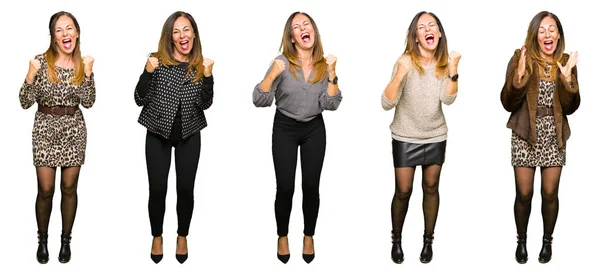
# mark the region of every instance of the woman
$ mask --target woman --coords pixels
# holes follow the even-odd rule
[[[269,107],[276,97],[277,109],[274,120],[272,139],[272,152],[276,176],[277,188],[275,203],[275,211],[278,239],[278,259],[284,263],[288,262],[290,255],[287,236],[294,189],[298,146],[301,152],[304,229],[304,238],[303,259],[309,264],[314,258],[314,244],[313,237],[315,230],[319,206],[319,188],[320,176],[325,155],[326,141],[325,125],[321,114],[323,110],[336,110],[343,98],[337,84],[336,65],[336,56],[330,55],[325,58],[318,29],[313,19],[306,13],[296,12],[290,15],[285,25],[280,49],[284,53],[275,59],[265,77],[255,88],[253,94],[253,101],[256,107]]]
[[[395,115],[390,127],[392,134],[392,149],[395,172],[395,193],[391,204],[392,224],[392,245],[391,258],[396,263],[403,263],[404,255],[401,245],[401,235],[412,191],[415,169],[419,164],[422,168],[423,208],[425,227],[423,239],[424,244],[420,256],[420,262],[429,263],[433,257],[432,247],[433,235],[439,207],[439,197],[438,188],[441,169],[445,159],[446,140],[448,131],[442,110],[441,103],[448,105],[454,102],[458,88],[458,65],[461,55],[455,52],[448,54],[447,41],[443,27],[437,16],[430,12],[422,12],[416,14],[408,28],[405,51],[395,64],[391,80],[383,92],[381,99],[383,110],[395,109]]]
[[[188,258],[187,240],[194,204],[194,186],[201,146],[200,131],[207,126],[204,111],[211,106],[213,99],[213,84],[212,69],[214,62],[207,58],[203,58],[200,38],[196,22],[190,14],[179,11],[169,16],[163,26],[157,52],[151,54],[146,63],[144,71],[141,75],[134,94],[136,104],[143,107],[138,122],[147,128],[145,151],[149,183],[149,199],[148,206],[153,240],[150,258],[157,264],[163,257],[162,238],[168,175],[170,169],[172,148],[175,147],[175,167],[177,175],[177,210],[178,222],[176,259],[183,264]]]
[[[531,208],[531,202],[533,193],[535,167],[540,167],[542,190],[542,214],[544,227],[543,244],[538,259],[541,264],[551,261],[552,251],[552,236],[558,214],[558,189],[562,168],[565,164],[566,142],[570,135],[570,130],[567,117],[578,109],[580,100],[576,66],[578,59],[578,53],[564,54],[565,40],[562,26],[557,16],[546,11],[537,14],[530,22],[524,46],[516,50],[508,65],[505,83],[501,92],[501,101],[506,111],[511,112],[507,127],[512,129],[511,147],[516,189],[514,208],[515,221],[517,229],[517,247],[515,255],[517,262],[526,263],[528,259],[526,245],[527,229]]]
[[[45,53],[38,55],[30,61],[29,70],[20,90],[19,97],[21,105],[25,110],[38,102],[32,134],[33,158],[37,176],[38,190],[35,207],[39,242],[36,256],[39,263],[44,264],[50,259],[47,245],[49,221],[51,213],[57,167],[61,167],[61,203],[62,223],[61,246],[58,258],[61,263],[68,263],[71,257],[70,240],[77,207],[77,189],[79,173],[85,159],[86,141],[86,125],[79,104],[88,109],[94,104],[96,95],[94,77],[92,70],[94,59],[89,56],[82,57],[80,49],[80,27],[75,17],[68,12],[62,11],[51,16],[49,24],[50,44]]]

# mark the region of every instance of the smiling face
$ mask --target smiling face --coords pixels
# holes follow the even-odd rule
[[[427,13],[423,13],[419,18],[417,23],[416,38],[419,48],[421,52],[426,51],[434,52],[437,47],[441,37],[441,33],[438,25],[434,17]]]
[[[174,23],[172,33],[172,38],[174,46],[174,51],[173,55],[178,61],[183,62],[188,60],[190,53],[193,47],[195,35],[191,22],[184,16],[180,16]]]
[[[313,48],[315,41],[315,34],[313,26],[310,20],[306,15],[300,13],[293,17],[291,28],[292,41],[297,49],[309,50]]]
[[[77,40],[79,36],[79,34],[73,21],[69,16],[63,15],[58,18],[55,24],[53,33],[55,46],[59,53],[67,55],[71,55],[77,44]]]
[[[553,55],[556,50],[560,36],[556,21],[550,16],[546,16],[541,22],[537,34],[537,39],[540,50],[540,55],[545,59],[551,59]]]

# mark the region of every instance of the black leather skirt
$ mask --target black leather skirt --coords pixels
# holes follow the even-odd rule
[[[392,139],[392,146],[394,166],[395,168],[406,167],[414,167],[420,165],[424,166],[436,164],[441,165],[445,162],[446,141],[431,143],[419,144],[400,141]]]

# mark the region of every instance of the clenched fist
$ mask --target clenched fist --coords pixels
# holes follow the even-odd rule
[[[89,77],[92,73],[93,64],[95,59],[93,57],[89,56],[84,56],[83,59],[84,68],[84,72],[87,77]]]
[[[37,74],[37,73],[41,67],[41,64],[39,60],[37,59],[31,59],[29,63],[29,69],[26,78],[27,83],[32,84],[34,79]]]
[[[158,58],[154,57],[148,57],[148,59],[145,68],[147,72],[152,73],[153,73],[158,66],[159,66],[159,62]]]
[[[334,73],[335,71],[335,70],[337,59],[338,58],[331,54],[330,54],[326,57],[326,61],[328,68],[327,66],[327,71],[330,75]]]
[[[396,74],[393,76],[400,79],[403,79],[404,77],[408,72],[412,66],[412,62],[410,57],[407,55],[402,55],[397,61],[397,67]]]
[[[273,62],[272,67],[269,74],[273,77],[273,79],[279,76],[285,69],[286,68],[285,63],[283,60],[275,59]]]
[[[214,61],[210,59],[206,58],[203,58],[203,62],[202,63],[204,67],[204,71],[203,73],[205,77],[210,77],[212,74],[212,68],[214,64]]]
[[[461,54],[455,51],[453,51],[449,54],[450,64],[450,65],[456,68],[458,65],[459,61],[461,57]]]

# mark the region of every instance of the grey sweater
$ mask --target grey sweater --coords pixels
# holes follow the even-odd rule
[[[328,83],[328,74],[321,82],[311,83],[306,82],[301,69],[294,70],[299,79],[296,79],[289,69],[290,65],[289,61],[282,54],[276,58],[284,61],[286,68],[274,81],[270,91],[266,92],[260,89],[260,83],[255,86],[253,93],[253,102],[256,107],[266,107],[270,106],[275,98],[277,109],[285,115],[298,121],[306,122],[311,120],[318,115],[324,110],[337,110],[342,98],[340,89],[335,96],[331,96],[327,93]],[[272,69],[270,67],[266,74]],[[311,78],[313,74],[311,71]]]
[[[435,64],[432,65],[423,67],[425,72],[422,76],[416,68],[410,68],[408,73],[403,80],[398,91],[397,98],[393,101],[388,100],[384,93],[381,98],[381,103],[384,110],[389,110],[395,107],[395,115],[390,127],[392,134],[392,138],[396,140],[415,143],[426,143],[446,140],[447,128],[445,118],[442,110],[441,103],[448,105],[453,103],[457,94],[450,96],[445,91],[449,79],[446,77],[440,79],[435,76]],[[395,64],[392,77],[396,74],[397,68],[397,64]]]

